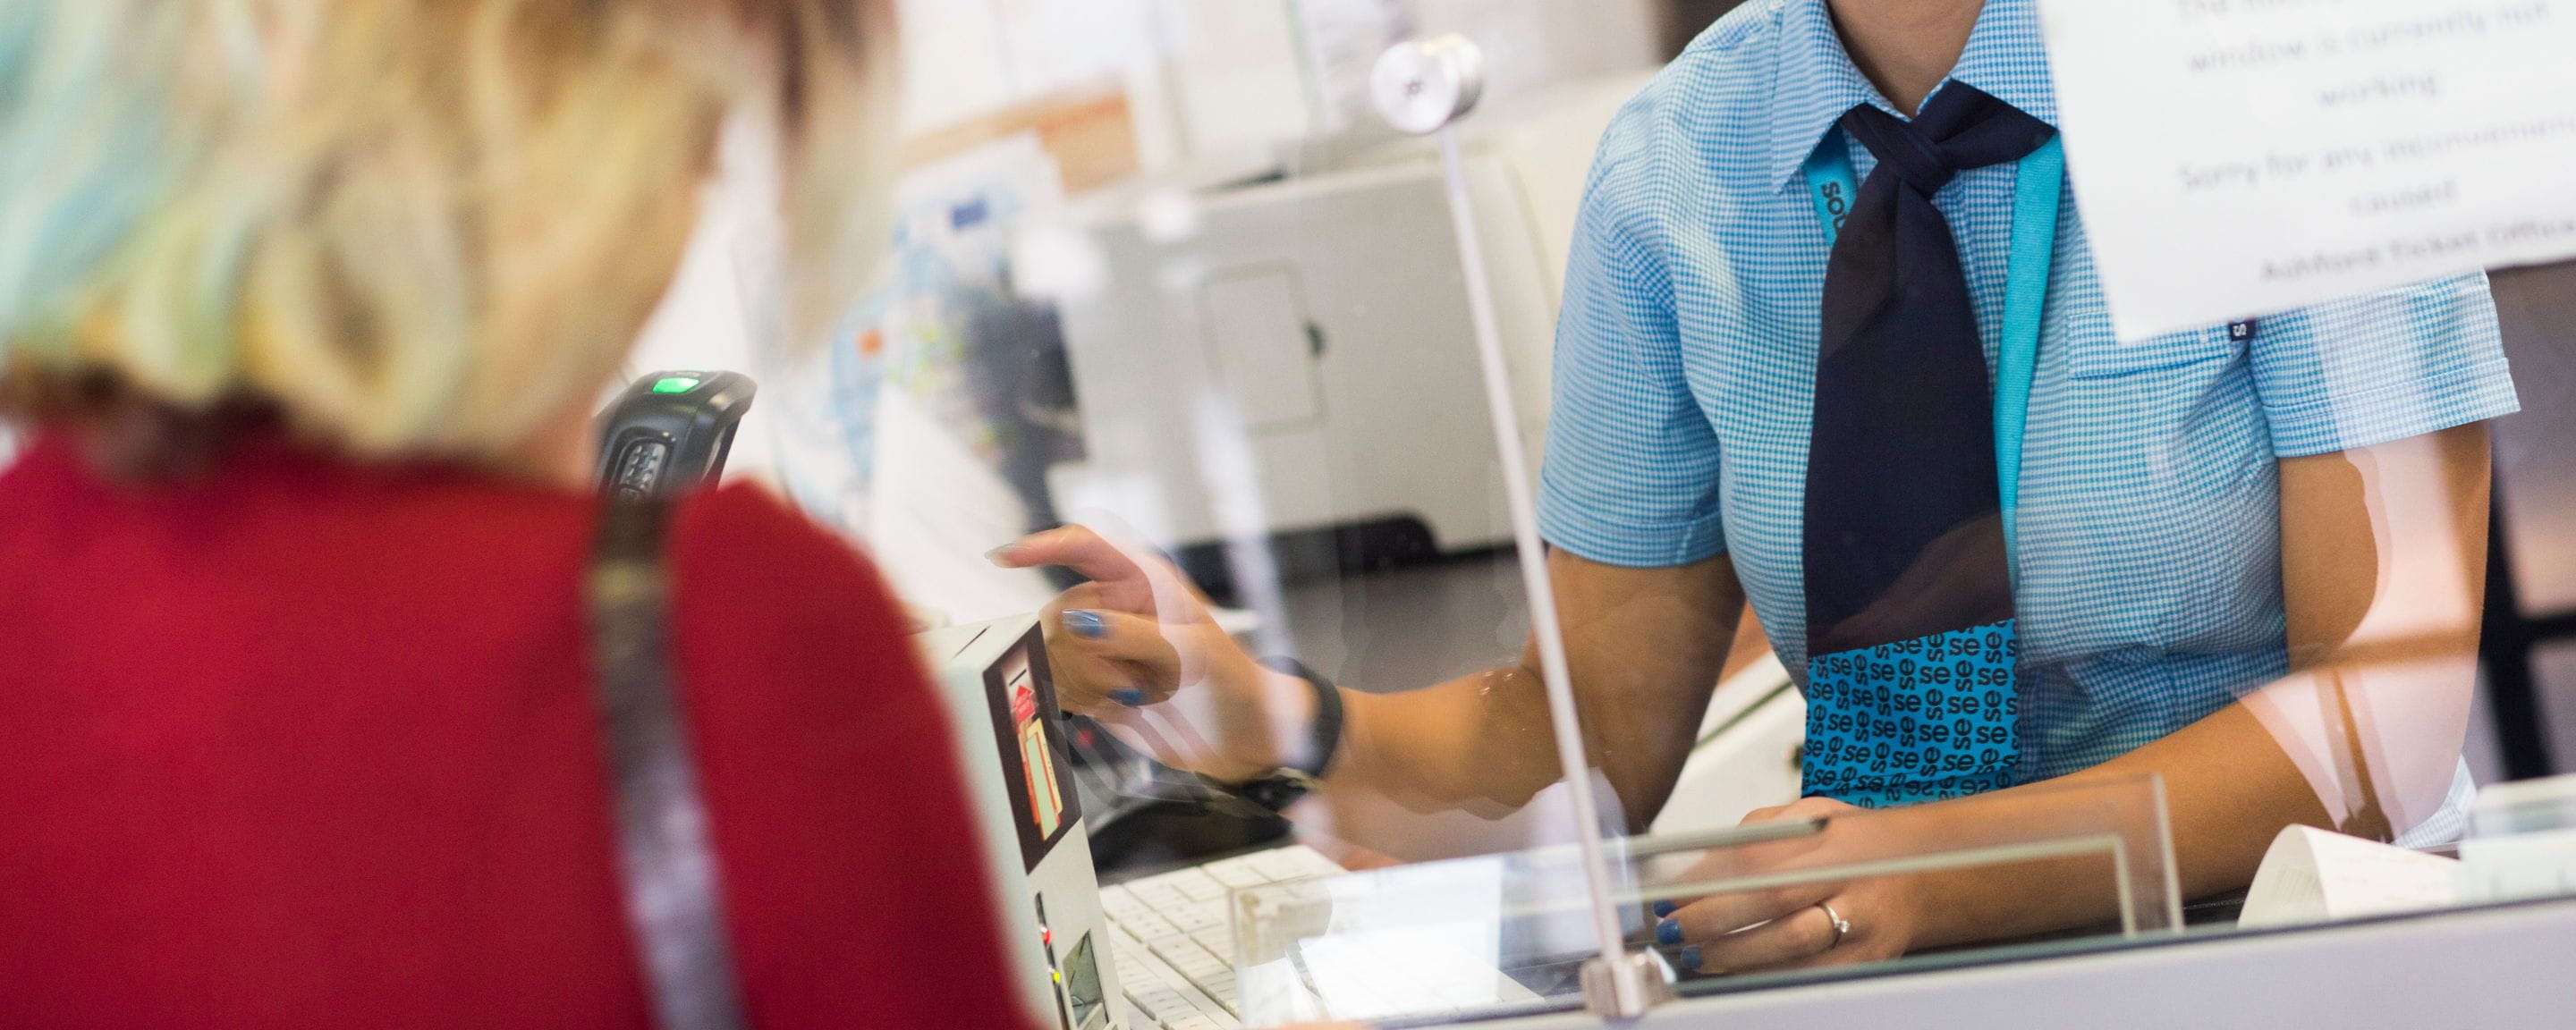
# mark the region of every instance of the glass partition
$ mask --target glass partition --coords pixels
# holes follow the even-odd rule
[[[1598,954],[1584,869],[1575,848],[1556,848],[1411,865],[1239,890],[1233,894],[1233,959],[1246,1027],[1275,1026],[1322,1020],[1362,1020],[1378,1023],[1466,1020],[1582,1007],[1581,968]],[[1631,937],[1647,927],[1640,912],[1622,916]]]
[[[1105,865],[1142,871],[1284,834],[1286,824],[1200,777],[1236,781],[1314,757],[1316,686],[1330,682],[1348,712],[1331,790],[1310,791],[1293,813],[1298,832],[1355,861],[1418,860],[1572,841],[1549,712],[1522,660],[1530,644],[1528,605],[1443,166],[1433,143],[1395,133],[1368,104],[1368,78],[1380,52],[1419,33],[1474,28],[1501,49],[1486,98],[1514,119],[1470,140],[1467,177],[1481,218],[1523,464],[1534,468],[1543,440],[1558,265],[1586,150],[1617,103],[1654,69],[1652,5],[1466,4],[1287,3],[1231,10],[1123,3],[1078,34],[1059,11],[924,3],[906,11],[915,74],[947,85],[914,93],[891,274],[830,348],[820,400],[827,417],[801,420],[818,463],[831,449],[858,477],[788,473],[799,494],[859,532],[920,620],[942,626],[1029,615],[1045,624],[1080,758],[1073,777],[1107,821],[1142,812],[1154,830],[1100,845]],[[1492,743],[1422,763],[1385,744],[1471,721]],[[1042,38],[1059,45],[1043,61],[1018,59]],[[961,95],[990,97],[971,117],[953,109]],[[1000,57],[963,45],[990,29]],[[993,550],[1059,526],[1018,553]],[[1557,32],[1588,19],[1593,36]]]
[[[1876,150],[1955,84],[2046,123],[2046,84],[2000,70],[2034,65],[2042,44],[2030,0],[1989,0],[1944,83],[1875,83],[1821,0],[1766,5],[1721,32],[1778,34],[1763,66],[1714,44],[1679,57],[1655,41],[1685,4],[1588,0],[1327,0],[1224,6],[1139,0],[1106,5],[907,4],[915,83],[890,275],[781,402],[804,405],[789,485],[861,538],[922,624],[1035,631],[1053,696],[1032,699],[1041,774],[1079,817],[1104,919],[1096,961],[1138,1025],[1430,1017],[1585,1005],[1584,959],[1613,949],[1686,993],[2036,939],[2146,935],[2274,904],[2255,873],[2320,833],[2408,852],[2455,843],[2482,781],[2481,628],[2496,624],[2488,424],[2568,399],[2520,369],[2566,337],[2473,275],[2134,340],[2116,337],[2060,143],[1955,170],[1924,192]],[[1482,91],[1432,136],[1388,124],[1378,66],[1391,47],[1456,32],[1481,51]],[[1958,288],[1872,332],[1862,314],[1911,300],[1840,271],[1933,214],[1951,245],[1904,250]],[[1824,101],[1773,109],[1745,99],[1790,72],[1833,86]],[[1538,632],[1522,537],[1539,544],[1561,632]],[[1579,860],[1587,839],[1611,861],[1597,884]],[[2531,736],[2528,705],[2503,719],[2509,743]],[[1549,703],[1553,644],[1571,707]],[[1399,99],[1437,90],[1396,76]]]
[[[179,489],[277,441],[364,466],[462,456],[581,489],[593,458],[621,497],[686,497],[722,473],[765,485],[857,544],[906,621],[938,696],[879,701],[910,677],[822,662],[875,704],[938,704],[969,810],[981,846],[1012,992],[1060,1030],[1206,1030],[1352,1017],[1401,1025],[1583,1009],[1613,1024],[1667,1001],[2052,942],[2156,941],[2553,899],[2576,891],[2576,810],[2558,773],[2576,737],[2576,265],[2475,273],[2124,336],[2071,169],[2117,168],[2061,132],[2039,0],[833,0],[649,5],[605,47],[569,46],[616,19],[463,19],[508,62],[417,60],[360,108],[475,97],[383,140],[335,121],[304,150],[297,55],[344,15],[243,17],[240,3],[167,4],[209,103],[278,117],[160,117],[199,100],[49,85],[118,79],[94,47],[0,46],[0,133],[26,186],[1,196],[0,421],[0,490],[61,476]],[[605,458],[575,444],[589,384],[487,334],[616,345],[672,260],[666,292],[612,390],[638,402]],[[719,601],[831,656],[881,607],[863,578],[817,601],[786,576]],[[2485,35],[2488,15],[2354,23],[2363,2],[2245,5],[2364,50]],[[2431,168],[2452,154],[2418,139],[2371,153],[2243,155],[2181,169],[2195,191],[2333,166]],[[779,33],[798,70],[768,77],[662,21],[724,10]],[[546,61],[617,68],[691,98],[591,124],[578,98],[627,94],[555,83]],[[112,151],[48,136],[145,117],[181,162],[129,183]],[[99,42],[155,4],[58,1],[0,21]],[[124,545],[79,521],[0,522],[32,554]],[[698,651],[699,552],[676,549],[672,639],[689,666]],[[2326,88],[2321,105],[2459,102],[2405,76]],[[2351,218],[2440,209],[2455,193],[2436,179],[2353,199]],[[2385,243],[2422,256],[2560,225],[2546,215],[2467,237]],[[2254,220],[2242,240],[2168,240],[2177,263],[2292,229]],[[900,77],[843,43],[882,29],[904,52]],[[2298,53],[2219,42],[2208,62],[2268,66]],[[2457,137],[2565,135],[2557,115]],[[2278,271],[2316,277],[2370,258],[2320,253]],[[2545,3],[2517,3],[2496,25],[2548,22]],[[287,189],[226,189],[196,164]],[[571,167],[560,197],[515,191]]]
[[[1031,1003],[1095,993],[1052,981],[1098,980],[1110,1019],[1135,1027],[1242,1021],[1226,889],[1349,869],[1384,869],[1436,889],[1480,883],[1461,861],[1569,845],[1637,829],[1616,791],[1590,771],[1568,783],[1532,648],[1530,607],[1489,383],[1508,392],[1516,471],[1533,475],[1543,443],[1557,271],[1586,152],[1619,100],[1654,69],[1650,4],[1112,4],[1083,32],[1050,5],[910,4],[913,77],[944,80],[944,93],[916,98],[889,275],[831,346],[810,453],[865,470],[842,487],[801,486],[858,533],[919,622],[934,665],[972,653],[979,633],[1037,634],[1029,690],[990,713],[960,705],[967,762],[997,762],[1003,915],[1050,982]],[[1482,218],[1505,375],[1487,379],[1440,150],[1383,123],[1367,89],[1379,53],[1418,34],[1479,26],[1513,59],[1497,67],[1488,99],[1540,135],[1482,131],[1467,146],[1469,193]],[[1090,899],[1054,865],[1070,840],[1089,862]],[[992,27],[1003,61],[963,44]],[[1582,6],[1602,35],[1565,35]],[[969,115],[950,108],[978,89],[993,101]],[[1071,950],[1088,940],[1088,975],[1076,975]],[[1084,1006],[1063,999],[1058,1012],[1079,1026]]]
[[[1945,811],[1902,808],[1765,822],[1736,828],[1618,840],[1614,894],[1625,939],[1688,992],[1719,980],[1814,967],[1788,938],[1814,933],[1862,939],[1868,921],[1896,915],[1857,907],[1905,893],[1960,901],[1913,913],[1920,941],[1939,931],[1955,935],[1945,950],[2046,938],[2129,937],[2180,930],[2182,914],[2161,787],[2149,777],[2047,787],[2015,805],[1972,799]],[[1590,897],[1576,850],[1557,848],[1238,888],[1232,892],[1235,974],[1247,1027],[1323,1019],[1422,1022],[1486,1017],[1581,1006],[1583,968],[1598,952],[1588,924]],[[1962,935],[1956,927],[1996,918],[1974,900],[1996,880],[2011,880],[2034,901],[2018,915]],[[1713,931],[1696,944],[1657,934],[1666,919]]]

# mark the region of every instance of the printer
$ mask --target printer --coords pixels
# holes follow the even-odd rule
[[[1099,286],[1059,299],[1086,458],[1053,467],[1048,483],[1058,509],[1077,519],[1113,518],[1137,536],[1179,554],[1203,582],[1222,565],[1190,558],[1229,541],[1279,541],[1283,566],[1317,549],[1346,566],[1490,549],[1511,540],[1440,164],[1420,140],[1308,144],[1279,160],[1286,173],[1194,190],[1150,183],[1085,203],[1076,227],[1101,256]],[[1554,322],[1585,166],[1617,107],[1646,81],[1628,75],[1560,90],[1477,127],[1470,141],[1470,188],[1482,223],[1526,439],[1534,456],[1544,434]]]

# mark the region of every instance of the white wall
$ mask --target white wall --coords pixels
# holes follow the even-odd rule
[[[745,245],[748,220],[743,196],[721,183],[711,183],[701,190],[698,227],[667,292],[644,328],[617,389],[635,377],[662,370],[722,369],[751,375],[762,389],[739,431],[727,462],[726,478],[774,479],[776,464],[775,386],[754,360],[749,309],[744,300],[744,263],[740,248]]]
[[[956,123],[1054,91],[1091,85],[1124,88],[1134,108],[1145,168],[1158,171],[1193,156],[1221,156],[1347,127],[1367,113],[1355,103],[1374,55],[1401,38],[1460,32],[1475,39],[1489,52],[1489,97],[1504,102],[1551,84],[1643,68],[1656,61],[1658,24],[1653,0],[901,0],[908,86],[903,123],[910,132]]]
[[[907,84],[900,123],[908,133],[954,124],[1030,98],[1063,89],[1123,83],[1136,65],[1162,50],[1156,12],[1163,0],[898,0]],[[1269,8],[1275,0],[1188,0],[1190,7]]]
[[[1655,37],[1651,0],[899,0],[907,68],[901,118],[905,132],[917,132],[975,117],[1059,90],[1088,86],[1125,88],[1133,106],[1146,168],[1166,168],[1191,156],[1261,147],[1307,135],[1319,118],[1306,67],[1307,29],[1357,5],[1395,12],[1381,23],[1418,34],[1461,31],[1487,41],[1496,61],[1516,70],[1498,72],[1498,87],[1580,77],[1652,63]],[[811,439],[819,429],[790,402],[824,394],[807,383],[769,381],[811,372],[759,367],[767,350],[754,344],[751,311],[766,272],[747,256],[751,198],[719,185],[707,188],[698,232],[661,307],[647,325],[628,370],[633,375],[666,368],[722,368],[743,371],[765,381],[729,462],[728,475],[780,481],[782,459],[802,466],[830,459],[832,442]]]

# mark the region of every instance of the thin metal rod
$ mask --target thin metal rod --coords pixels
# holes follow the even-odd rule
[[[1767,873],[1745,874],[1720,879],[1684,881],[1641,890],[1637,899],[1642,902],[1695,899],[1819,883],[1853,881],[2103,854],[2120,860],[2125,842],[2118,833],[2105,832],[2031,841]]]
[[[2116,839],[2110,849],[2114,860],[2115,893],[2118,899],[2123,936],[2135,936],[2138,932],[2138,919],[2137,900],[2134,889],[2132,864],[2125,842]],[[2177,921],[2169,925],[2167,929],[2178,928],[2181,924]]]
[[[1627,953],[1612,899],[1611,877],[1565,652],[1552,583],[1537,525],[1533,492],[1496,311],[1456,126],[1452,124],[1438,131],[1447,190],[1494,433],[1500,452],[1502,476],[1541,665],[1541,672],[1576,829],[1602,959],[1613,966],[1626,961]]]

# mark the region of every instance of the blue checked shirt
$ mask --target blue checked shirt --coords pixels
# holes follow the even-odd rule
[[[2372,446],[2518,410],[2483,275],[2272,314],[2241,339],[2226,325],[2132,341],[2115,340],[2071,184],[2060,225],[2024,442],[2016,559],[2021,655],[2021,783],[2080,771],[2183,728],[2286,671],[2277,458]],[[1805,683],[1801,526],[1813,374],[1828,246],[1801,169],[1843,112],[1863,102],[1891,110],[1845,54],[1822,0],[1754,0],[1719,22],[1620,112],[1605,136],[1587,187],[1565,288],[1540,505],[1541,528],[1550,544],[1598,563],[1672,567],[1727,553],[1791,674]],[[1934,198],[1956,234],[1992,366],[2002,314],[2017,165],[1965,171]],[[1953,76],[2054,125],[2057,116],[2033,0],[1989,0]],[[2468,782],[2463,768],[2448,806],[2407,838],[2454,837]],[[1865,178],[1875,162],[1854,145],[1855,171]]]

